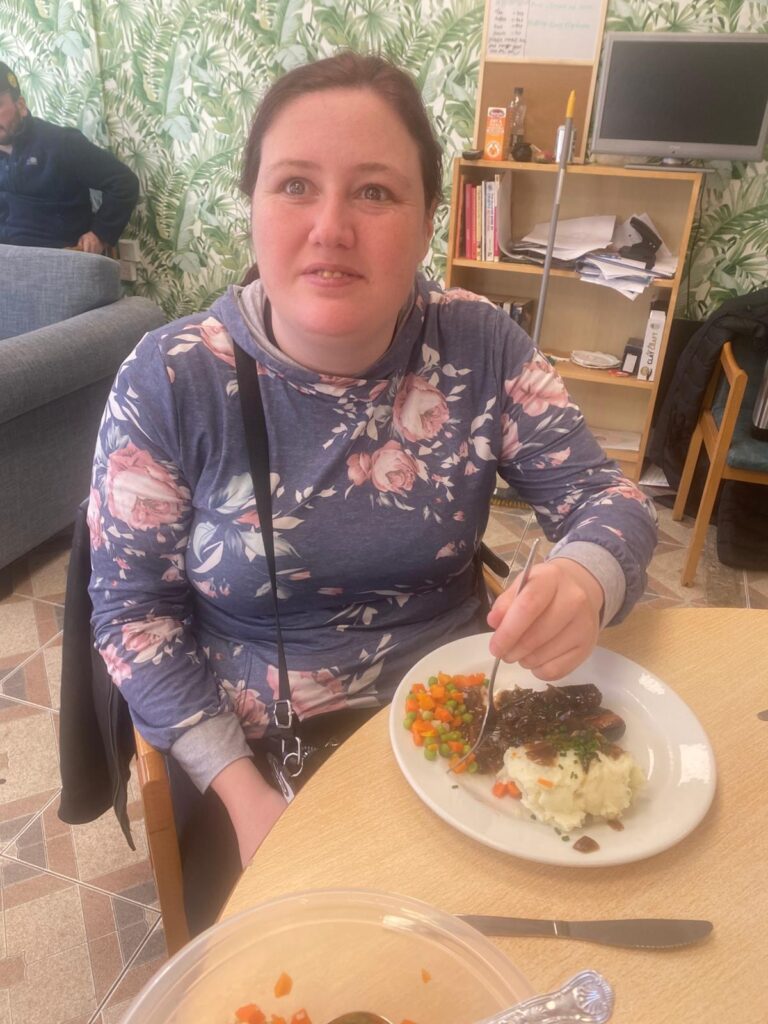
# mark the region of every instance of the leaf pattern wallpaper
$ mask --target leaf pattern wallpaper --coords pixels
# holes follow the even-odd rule
[[[260,94],[283,70],[346,47],[383,52],[415,75],[443,143],[446,157],[446,200],[439,214],[427,271],[439,279],[444,267],[447,238],[449,163],[471,138],[482,34],[484,0],[0,0],[0,57],[16,70],[32,112],[52,121],[76,126],[97,143],[108,146],[140,176],[142,197],[125,234],[138,240],[143,256],[134,290],[159,302],[170,319],[204,308],[251,265],[247,205],[237,188],[243,142]],[[692,317],[702,318],[728,296],[758,288],[768,280],[768,162],[745,164],[722,163],[706,181],[699,220],[693,235],[689,280],[681,290],[682,303]],[[630,31],[768,32],[768,4],[763,0],[609,0],[606,29]]]

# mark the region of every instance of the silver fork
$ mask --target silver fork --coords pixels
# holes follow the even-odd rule
[[[476,751],[482,740],[489,725],[495,717],[494,690],[496,677],[502,657],[497,657],[492,668],[487,694],[487,703],[482,723],[477,737],[471,748],[454,764],[449,767],[448,772],[454,772],[461,765]],[[528,579],[540,538],[536,538],[532,544],[525,564],[519,575],[520,583],[518,590],[518,595],[522,590]],[[514,579],[519,578],[510,571],[502,588],[502,592],[506,591]]]

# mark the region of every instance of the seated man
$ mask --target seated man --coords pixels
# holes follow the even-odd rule
[[[102,253],[117,242],[137,201],[139,185],[137,176],[112,154],[88,141],[78,129],[55,125],[30,114],[15,76],[9,67],[0,60],[0,243],[57,248],[74,247],[93,253]],[[93,211],[89,189],[101,191],[102,201],[97,211]]]

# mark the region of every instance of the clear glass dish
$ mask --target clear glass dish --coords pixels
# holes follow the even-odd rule
[[[219,923],[188,944],[147,984],[132,1005],[122,1024],[232,1024],[236,1008],[252,1002],[260,1007],[269,1022],[274,1013],[290,1024],[293,1014],[304,1009],[312,1024],[325,1024],[346,1011],[368,1010],[385,1016],[396,1024],[406,1020],[418,1024],[469,1024],[532,995],[534,991],[514,964],[486,938],[457,918],[408,897],[358,890],[326,890],[282,896]],[[284,971],[294,982],[289,995],[275,997],[275,983]]]

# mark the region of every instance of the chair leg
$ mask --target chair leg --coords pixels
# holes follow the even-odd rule
[[[712,463],[709,470],[694,525],[692,538],[681,575],[682,586],[691,586],[693,582],[706,535],[707,530],[721,478],[722,467]]]
[[[682,519],[686,503],[701,449],[703,438],[703,433],[698,422],[692,435],[672,513],[672,519],[676,521]]]

